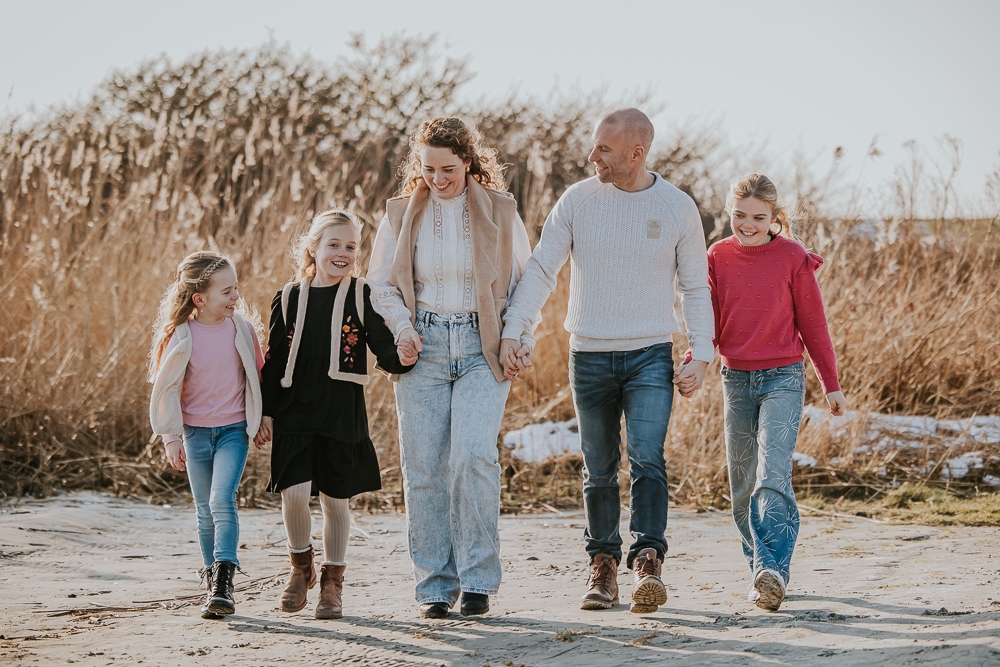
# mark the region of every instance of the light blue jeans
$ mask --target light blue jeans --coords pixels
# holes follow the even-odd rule
[[[188,478],[196,508],[201,549],[205,566],[211,566],[214,561],[227,561],[239,565],[237,554],[239,531],[237,511],[237,492],[247,458],[249,445],[246,421],[215,428],[184,426],[183,440]]]
[[[423,351],[413,370],[400,376],[395,386],[408,531],[408,544],[416,581],[415,596],[419,603],[439,602],[454,605],[461,592],[496,594],[502,574],[499,552],[500,467],[498,461],[497,439],[511,383],[497,381],[482,352],[477,316],[468,313],[436,314],[417,310],[415,330],[424,337]]]
[[[805,391],[805,374],[803,362],[757,371],[741,371],[722,366],[722,376],[725,404],[725,440],[734,520],[741,534],[744,555],[754,576],[762,569],[776,570],[788,583],[790,562],[797,537],[800,521],[791,481],[792,459],[800,427]]]

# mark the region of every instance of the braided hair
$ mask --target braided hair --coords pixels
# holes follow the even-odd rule
[[[206,291],[214,274],[232,264],[229,258],[211,251],[199,251],[186,256],[178,265],[173,281],[165,292],[159,305],[157,320],[154,325],[154,335],[149,357],[149,380],[153,381],[166,347],[177,326],[189,320],[197,309],[193,300],[194,294]]]

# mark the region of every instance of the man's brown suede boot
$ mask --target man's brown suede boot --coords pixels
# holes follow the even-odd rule
[[[342,618],[342,590],[346,565],[336,565],[324,564],[321,569],[319,601],[315,613],[315,619],[337,619]]]
[[[282,611],[289,612],[298,612],[306,606],[307,591],[316,585],[316,575],[313,564],[313,550],[311,545],[307,551],[299,553],[290,553],[291,565],[288,581],[282,593],[280,604]]]
[[[593,559],[590,566],[590,574],[588,582],[588,589],[581,602],[581,609],[588,610],[609,609],[619,603],[619,590],[617,582],[617,571],[618,563],[613,557],[607,554],[596,554]]]
[[[658,559],[655,549],[648,548],[640,551],[633,562],[634,581],[632,595],[632,603],[630,609],[631,613],[651,613],[656,611],[660,605],[666,604],[667,596],[665,587],[660,578],[662,562]]]

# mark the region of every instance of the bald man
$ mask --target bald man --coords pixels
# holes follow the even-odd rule
[[[596,125],[589,161],[595,165],[596,176],[572,185],[556,203],[505,313],[501,357],[510,378],[530,363],[530,348],[515,343],[528,331],[556,284],[557,275],[567,259],[571,259],[570,298],[564,327],[571,333],[569,373],[582,444],[586,549],[590,558],[590,574],[581,609],[607,609],[619,604],[617,572],[622,556],[618,471],[620,462],[620,419],[625,415],[630,482],[630,530],[633,540],[625,560],[634,577],[630,611],[649,614],[667,601],[660,570],[666,550],[668,486],[663,452],[673,398],[672,335],[680,330],[674,311],[676,286],[693,360],[679,370],[677,381],[698,388],[714,355],[714,321],[709,287],[706,249],[700,216],[692,199],[645,167],[654,132],[647,115],[631,107],[608,114]]]

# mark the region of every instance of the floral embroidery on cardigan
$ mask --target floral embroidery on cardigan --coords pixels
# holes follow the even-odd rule
[[[354,320],[352,315],[348,315],[345,319],[345,323],[341,328],[341,365],[353,370],[356,356],[355,349],[360,341],[360,328],[358,323]]]

